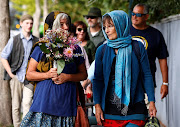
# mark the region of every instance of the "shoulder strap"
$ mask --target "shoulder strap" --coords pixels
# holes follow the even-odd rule
[[[101,58],[101,62],[102,61],[106,47],[107,47],[107,44],[104,44],[102,48]]]
[[[141,79],[145,79],[144,78],[144,77],[142,73],[142,70],[140,62],[141,58],[140,48],[138,42],[139,41],[132,40],[132,49],[134,52],[138,60],[140,72]],[[143,90],[145,91],[144,85],[143,86]],[[145,83],[141,80],[142,84],[143,84]]]
[[[134,52],[139,62],[140,62],[141,56],[139,45],[137,41],[132,40],[132,49]]]

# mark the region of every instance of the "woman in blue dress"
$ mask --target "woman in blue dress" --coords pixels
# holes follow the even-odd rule
[[[84,62],[84,57],[82,56],[77,57],[73,57],[73,62],[66,64],[61,74],[57,75],[57,69],[52,67],[52,63],[51,58],[47,59],[45,54],[41,51],[40,46],[36,46],[32,52],[26,77],[30,81],[37,81],[37,83],[34,95],[33,102],[29,111],[22,121],[20,127],[39,127],[41,126],[45,127],[49,126],[56,127],[74,127],[75,117],[77,113],[76,90],[76,83],[87,78],[87,74]],[[69,16],[65,13],[55,12],[51,12],[47,17],[45,22],[45,31],[48,28],[56,29],[60,27],[65,30],[69,30],[71,22]],[[80,47],[77,47],[73,53],[81,53]]]

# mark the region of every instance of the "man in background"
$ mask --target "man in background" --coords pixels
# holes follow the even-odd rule
[[[162,99],[167,96],[168,92],[168,74],[167,57],[169,56],[163,35],[162,34],[160,31],[146,24],[149,17],[149,8],[144,4],[137,4],[133,9],[132,16],[131,21],[132,19],[132,25],[130,29],[130,33],[132,36],[134,40],[138,40],[142,42],[144,45],[147,51],[150,65],[151,71],[153,77],[154,83],[155,88],[156,86],[155,75],[156,69],[156,65],[155,61],[157,57],[158,58],[160,67],[162,74],[162,79],[163,81],[161,87],[161,92],[160,90],[161,95],[161,99]]]
[[[19,127],[21,122],[21,109],[22,95],[24,101],[25,100],[27,101],[22,103],[26,103],[29,99],[28,97],[33,96],[33,85],[28,83],[28,82],[25,78],[26,73],[26,69],[28,62],[28,60],[33,44],[38,41],[38,38],[37,38],[31,34],[31,32],[33,24],[33,19],[31,15],[25,14],[27,15],[23,15],[20,19],[20,25],[22,29],[21,28],[20,34],[10,38],[7,44],[4,48],[1,54],[1,61],[5,69],[4,80],[8,80],[8,83],[10,83],[11,94],[12,100],[12,115],[13,123],[14,127]],[[23,104],[23,112],[23,117],[28,112],[30,107],[31,103],[28,102],[29,103],[28,106]],[[23,95],[23,93],[25,93],[28,95]],[[26,111],[24,111],[24,110],[28,110]]]
[[[99,43],[105,42],[103,41],[105,40],[101,27],[102,29],[101,24],[102,19],[101,10],[99,8],[94,7],[90,8],[90,9],[87,15],[83,15],[85,18],[88,24],[88,30],[87,30],[91,41],[94,43],[95,47],[97,47]]]

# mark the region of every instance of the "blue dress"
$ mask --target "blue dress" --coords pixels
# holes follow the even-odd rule
[[[47,115],[44,117],[50,117],[54,116],[59,119],[59,117],[65,118],[70,117],[74,118],[72,117],[76,116],[77,111],[76,92],[76,86],[75,82],[68,82],[58,85],[54,83],[51,79],[48,79],[38,82],[36,87],[33,100],[33,104],[31,106],[30,111],[23,120],[21,124],[26,121],[32,121],[29,119],[32,119],[32,116],[38,116]],[[66,64],[62,72],[62,73],[71,74],[76,74],[78,71],[78,66],[84,62],[84,58],[81,56],[77,57],[73,57],[74,61]],[[31,58],[35,59],[38,63],[40,61],[43,55],[43,53],[40,48],[39,46],[36,46],[32,54],[31,53]],[[81,53],[81,50],[78,46],[74,53]],[[73,121],[71,120],[73,119],[69,120],[67,121]]]

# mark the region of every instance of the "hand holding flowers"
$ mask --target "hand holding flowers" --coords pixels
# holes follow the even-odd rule
[[[66,63],[71,62],[73,61],[73,57],[78,57],[84,55],[82,54],[75,54],[74,51],[77,47],[78,42],[79,43],[75,37],[69,36],[70,35],[69,32],[60,28],[56,30],[47,30],[44,37],[42,38],[40,38],[39,43],[40,41],[39,45],[42,51],[42,52],[46,54],[46,58],[52,57],[54,60],[54,65],[58,64],[57,65],[57,73],[60,74],[63,70],[65,66]],[[55,65],[54,67],[56,68]]]
[[[52,80],[53,80],[55,84],[62,84],[69,81],[67,80],[71,78],[68,77],[68,74],[62,73],[58,75],[57,78],[52,78]]]

